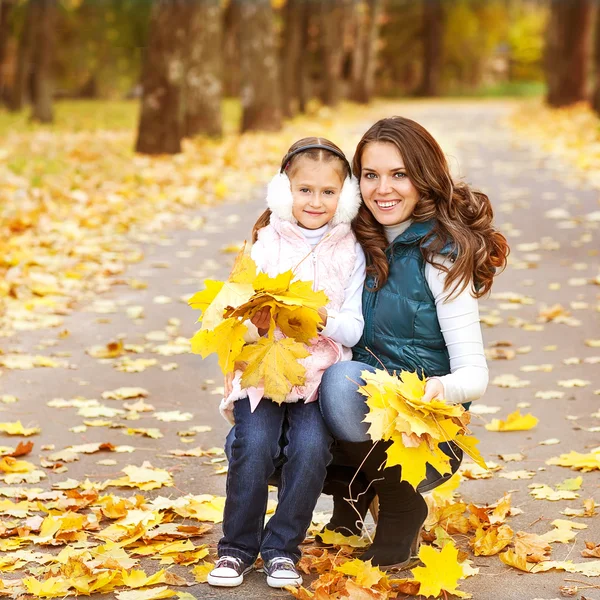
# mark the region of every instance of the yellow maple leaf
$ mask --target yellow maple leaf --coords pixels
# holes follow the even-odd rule
[[[396,427],[396,419],[398,416],[398,411],[390,405],[386,395],[382,394],[379,387],[368,382],[359,388],[360,393],[367,396],[366,404],[370,409],[363,421],[370,424],[368,432],[369,436],[374,440],[386,440],[390,438]]]
[[[230,273],[229,280],[235,283],[252,283],[256,276],[256,265],[249,254],[246,253],[246,245],[245,243],[235,259],[234,264]]]
[[[123,569],[121,572],[121,577],[124,585],[130,588],[138,588],[153,585],[160,583],[164,583],[164,577],[165,571],[162,569],[151,575],[147,575],[143,570],[133,569],[129,572]]]
[[[458,551],[452,542],[448,542],[441,551],[437,551],[431,546],[420,546],[419,557],[425,566],[413,568],[412,573],[415,580],[420,582],[419,595],[437,598],[442,591],[451,593],[460,597],[470,597],[457,589],[459,580],[464,577],[464,569],[458,561]]]
[[[499,526],[492,526],[487,529],[480,527],[476,531],[474,539],[471,541],[475,556],[491,556],[498,553],[511,543],[513,536],[513,530],[507,525],[504,524]]]
[[[322,320],[317,310],[299,306],[290,308],[284,307],[280,307],[276,312],[274,316],[275,324],[285,336],[290,337],[300,342],[307,343],[317,337],[318,331],[318,326]]]
[[[339,532],[326,528],[320,535],[323,543],[338,546],[348,546],[356,548],[362,548],[369,544],[369,541],[356,535],[346,536]]]
[[[551,551],[551,547],[549,543],[537,534],[520,531],[516,533],[514,544],[515,548],[515,553],[518,555],[524,555],[526,559],[532,562],[540,562],[546,560]]]
[[[581,453],[574,451],[551,458],[546,461],[546,464],[570,467],[574,470],[579,470],[583,472],[586,472],[594,470],[600,470],[600,447],[594,449],[589,453]]]
[[[484,469],[488,469],[483,457],[476,446],[479,442],[474,436],[457,435],[453,440],[463,451],[465,453],[470,456],[477,465]]]
[[[254,344],[245,346],[237,359],[241,362],[246,362],[247,366],[242,376],[242,387],[264,385],[264,396],[278,403],[283,402],[293,386],[299,386],[304,384],[305,367],[299,363],[298,359],[307,357],[309,353],[304,345],[289,338],[278,340],[267,338],[261,338]]]
[[[388,448],[387,453],[386,468],[398,465],[402,466],[401,473],[401,480],[406,481],[416,488],[425,478],[427,463],[431,464],[439,473],[443,474],[451,472],[450,462],[450,458],[437,447],[431,449],[427,442],[423,442],[416,447],[405,447],[400,436],[395,435],[391,437],[393,442]]]
[[[203,329],[197,332],[193,337],[191,341],[192,347],[192,352],[199,354],[204,358],[213,353],[218,354],[219,366],[224,374],[232,372],[245,343],[244,337],[247,331],[246,325],[236,319],[226,319],[219,324],[215,329]]]
[[[420,400],[424,394],[426,381],[425,378],[421,379],[417,373],[402,371],[400,375],[401,385],[399,391],[404,398],[408,400]]]
[[[23,579],[23,583],[29,593],[36,597],[47,598],[61,597],[66,595],[71,583],[60,576],[58,577],[50,577],[44,580],[39,581],[33,577],[27,577]]]
[[[207,279],[204,281],[205,289],[197,292],[188,300],[188,304],[191,308],[199,310],[204,313],[208,307],[215,299],[223,287],[224,282]],[[202,321],[202,316],[198,319]]]
[[[176,595],[176,592],[170,589],[166,586],[152,588],[127,591],[118,591],[115,593],[118,599],[119,600],[161,600]]]
[[[381,571],[378,567],[372,566],[371,561],[363,561],[359,559],[354,559],[334,568],[337,571],[354,577],[358,585],[368,589],[379,583],[382,579],[386,577],[385,573]]]
[[[9,435],[13,435],[30,436],[35,434],[40,433],[41,429],[38,427],[26,428],[22,425],[20,421],[14,422],[6,422],[0,423],[0,432],[3,432]]]
[[[288,290],[293,276],[293,272],[289,270],[272,277],[263,272],[259,273],[253,281],[253,287],[256,292],[266,291],[271,295],[284,293]]]
[[[226,281],[221,286],[219,291],[208,306],[204,310],[201,318],[202,328],[212,330],[222,323],[225,317],[225,311],[231,307],[236,307],[245,303],[253,296],[254,292],[252,285],[249,283],[240,283]],[[212,282],[216,284],[220,282]]]
[[[508,550],[498,555],[502,562],[506,564],[522,571],[530,572],[535,563],[529,563],[527,560],[527,555],[521,552],[516,551],[508,548]]]
[[[206,583],[208,575],[214,567],[212,563],[206,561],[196,566],[191,570],[195,578],[196,582],[201,583]]]
[[[518,410],[508,415],[506,421],[498,420],[500,419],[493,419],[491,423],[485,425],[485,428],[489,431],[495,431],[499,432],[508,431],[516,431],[529,430],[535,427],[539,420],[531,414],[523,415]]]
[[[9,456],[5,456],[0,459],[0,471],[6,473],[27,473],[32,472],[35,468],[34,464],[24,460],[18,460],[13,457]]]

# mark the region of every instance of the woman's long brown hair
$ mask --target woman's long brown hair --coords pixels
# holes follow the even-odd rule
[[[342,150],[332,142],[326,138],[314,137],[306,137],[295,142],[288,150],[281,163],[281,171],[286,171],[291,179],[293,175],[294,169],[293,167],[299,157],[306,157],[318,162],[336,162],[336,167],[339,167],[339,174],[342,182],[351,174],[348,170],[348,166],[336,153],[343,154]],[[271,213],[270,209],[266,209],[259,217],[254,226],[252,232],[252,243],[257,242],[258,231],[269,224]],[[309,149],[298,153],[288,159],[288,156],[299,148],[317,144],[333,148],[331,153],[323,149]]]
[[[362,169],[362,155],[367,144],[377,142],[391,144],[397,148],[403,160],[407,175],[419,193],[420,198],[411,217],[413,221],[420,222],[434,220],[433,230],[421,241],[421,250],[426,261],[433,264],[433,259],[449,241],[454,244],[455,252],[453,256],[454,261],[450,267],[434,263],[446,273],[445,290],[450,290],[453,297],[472,284],[472,294],[478,298],[488,293],[491,288],[494,276],[506,267],[509,248],[505,237],[492,226],[493,212],[489,198],[481,192],[472,189],[466,184],[453,182],[445,155],[439,145],[427,130],[414,121],[401,117],[390,117],[378,121],[364,135],[358,144],[353,162],[353,172],[360,182]],[[389,273],[389,264],[385,253],[388,243],[384,229],[363,202],[353,225],[354,231],[365,252],[367,259],[367,272],[376,277],[374,289],[379,289],[386,283]]]

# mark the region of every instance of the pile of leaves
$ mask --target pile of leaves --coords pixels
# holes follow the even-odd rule
[[[310,355],[305,345],[317,337],[321,318],[318,311],[328,302],[324,291],[313,291],[313,282],[295,281],[291,270],[273,277],[265,273],[257,273],[255,262],[241,249],[227,282],[205,280],[205,290],[196,293],[189,301],[190,307],[203,311],[201,316],[202,328],[192,337],[192,351],[205,357],[213,353],[218,355],[220,367],[225,375],[234,371],[236,364],[242,363],[244,367],[241,382],[242,388],[264,386],[264,395],[276,402],[282,402],[294,386],[304,385],[305,367],[297,361]],[[249,322],[256,313],[267,306],[270,310],[270,324],[266,337],[261,336],[255,341],[245,342],[249,327],[254,327]]]
[[[483,458],[475,447],[478,442],[474,437],[467,435],[470,416],[462,405],[450,405],[440,400],[423,401],[426,381],[417,374],[403,371],[397,376],[381,369],[374,372],[364,371],[360,374],[365,384],[359,387],[359,392],[365,396],[369,411],[364,421],[370,424],[368,432],[373,440],[391,440],[391,444],[387,449],[386,468],[402,464],[401,478],[415,487],[425,478],[427,464],[431,465],[441,474],[451,473],[450,457],[439,448],[439,443],[452,441],[482,467],[486,466]]]

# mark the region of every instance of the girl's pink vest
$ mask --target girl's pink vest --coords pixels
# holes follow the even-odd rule
[[[356,257],[356,240],[348,224],[338,224],[325,234],[320,242],[312,249],[297,225],[282,220],[275,215],[271,215],[270,224],[258,231],[258,241],[264,248],[265,262],[258,266],[271,277],[292,269],[296,279],[305,281],[314,280],[313,289],[325,291],[329,300],[327,307],[337,311],[341,309],[345,298],[345,291],[355,267]],[[324,371],[334,363],[351,359],[352,353],[349,349],[330,339],[320,335],[314,343],[307,345],[310,355],[298,361],[306,367],[305,385],[293,387],[285,402],[294,402],[304,398],[307,403],[316,400],[319,385]],[[231,395],[223,400],[220,409],[224,417],[231,421],[232,402],[248,395],[253,411],[262,396],[262,390],[250,389],[243,391],[240,387],[241,372],[237,371]],[[280,332],[276,331],[276,335],[283,336]]]

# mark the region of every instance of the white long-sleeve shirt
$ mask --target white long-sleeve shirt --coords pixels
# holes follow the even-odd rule
[[[356,243],[356,260],[354,269],[345,290],[344,301],[339,311],[327,308],[327,324],[321,332],[322,335],[349,348],[353,347],[360,339],[364,326],[364,321],[362,313],[362,293],[366,270],[366,262],[364,253],[360,244]],[[328,224],[318,229],[314,230],[299,228],[312,248],[318,244],[329,229]],[[268,250],[258,239],[251,248],[251,257],[257,265],[258,269],[262,270]]]
[[[452,292],[443,291],[447,273],[428,262],[425,267],[425,276],[435,301],[437,315],[450,360],[450,374],[436,378],[443,384],[445,400],[450,403],[462,403],[477,400],[483,395],[487,387],[489,376],[484,350],[479,314],[478,301],[471,293],[470,285],[458,295],[448,299]],[[386,227],[386,237],[390,243],[411,225],[411,220],[392,226]],[[433,262],[450,267],[450,260],[442,256],[436,256]]]

